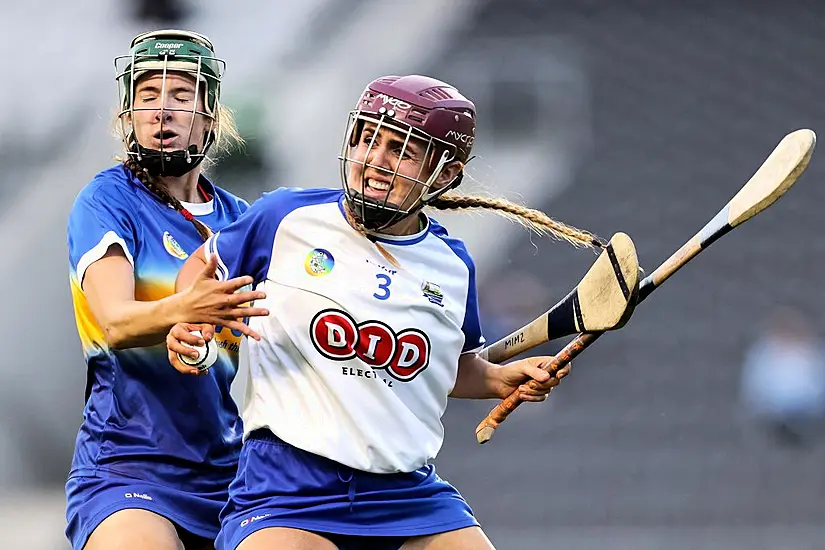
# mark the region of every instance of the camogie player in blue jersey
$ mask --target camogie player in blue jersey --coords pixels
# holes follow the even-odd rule
[[[156,31],[135,37],[129,55],[117,59],[121,125],[128,160],[97,174],[77,197],[68,222],[70,282],[78,329],[87,365],[85,406],[67,484],[67,535],[75,550],[160,550],[212,548],[219,528],[219,513],[227,498],[228,485],[235,476],[243,429],[229,389],[236,372],[240,337],[257,335],[237,319],[267,313],[241,306],[264,295],[261,291],[236,292],[253,280],[247,276],[220,283],[214,276],[216,262],[206,266],[185,291],[174,295],[174,281],[183,262],[212,232],[234,222],[249,206],[241,199],[213,185],[200,171],[206,155],[239,138],[231,116],[218,100],[223,62],[214,57],[212,43],[202,35],[184,31]],[[220,347],[219,357],[205,377],[184,377],[169,365],[164,339],[175,322],[196,319],[218,326],[214,339]]]
[[[262,339],[244,341],[241,360],[250,367],[244,412],[245,442],[216,545],[219,550],[292,550],[488,549],[492,547],[459,491],[436,475],[432,461],[442,445],[444,430],[441,420],[449,398],[503,398],[518,387],[527,401],[541,401],[558,381],[537,366],[547,357],[533,357],[498,367],[477,356],[483,344],[477,304],[474,264],[463,243],[422,212],[422,208],[489,208],[585,246],[600,246],[596,236],[555,222],[540,212],[497,199],[444,194],[459,184],[474,141],[476,122],[475,106],[448,83],[416,75],[383,77],[369,84],[350,116],[341,156],[343,189],[279,189],[260,198],[241,219],[219,231],[189,258],[178,277],[178,288],[187,288],[209,261],[218,260],[217,276],[221,281],[248,274],[268,297],[255,303],[270,310],[270,315],[249,320]],[[188,331],[206,326],[186,323],[173,327],[167,340],[170,360],[183,373],[191,370],[176,358],[194,339]],[[533,378],[542,384],[532,391],[524,383]]]

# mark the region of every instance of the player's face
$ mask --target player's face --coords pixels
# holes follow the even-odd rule
[[[429,176],[427,169],[422,170],[428,157],[427,144],[420,138],[410,137],[405,146],[406,134],[390,128],[381,127],[376,134],[376,123],[366,122],[351,157],[354,161],[347,182],[350,189],[374,200],[406,210],[412,206],[421,194],[422,184],[415,180],[426,181]],[[393,180],[393,174],[396,170],[397,174]]]
[[[155,72],[140,78],[135,86],[133,127],[139,143],[146,148],[156,150],[183,150],[195,144],[199,151],[203,149],[204,135],[209,126],[210,120],[206,115],[196,113],[204,111],[202,93],[196,94],[195,78],[185,73],[166,72],[165,86],[163,72]]]

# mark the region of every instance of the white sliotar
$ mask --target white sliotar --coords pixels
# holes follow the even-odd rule
[[[217,348],[214,339],[201,346],[193,346],[184,342],[180,342],[186,346],[194,349],[198,351],[198,357],[196,358],[186,355],[178,354],[178,357],[184,364],[195,367],[201,372],[209,369],[216,361],[218,354]],[[201,331],[195,330],[191,334],[202,337]]]

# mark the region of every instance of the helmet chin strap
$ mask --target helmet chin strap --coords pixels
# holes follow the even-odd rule
[[[198,151],[196,145],[191,145],[186,151],[180,150],[169,152],[150,149],[137,145],[132,149],[137,155],[137,163],[146,170],[150,175],[158,177],[163,176],[179,177],[189,172],[200,164],[203,159],[203,155],[197,155]]]
[[[132,134],[131,143],[129,149],[136,157],[136,162],[151,175],[157,177],[180,177],[197,167],[203,160],[213,140],[210,135],[207,139],[207,144],[203,153],[199,154],[197,145],[190,145],[186,150],[168,151],[162,151],[146,148],[140,145]]]
[[[405,218],[406,214],[393,204],[391,208],[381,204],[373,198],[366,197],[357,191],[350,190],[346,193],[346,197],[350,203],[354,217],[360,223],[369,231],[380,231]]]

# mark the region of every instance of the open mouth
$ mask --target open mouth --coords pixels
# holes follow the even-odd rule
[[[174,144],[175,140],[179,137],[177,133],[169,130],[162,130],[155,133],[153,137],[164,147],[168,147]]]
[[[358,189],[351,189],[351,193],[354,198],[361,200],[368,204],[385,208],[399,209],[399,205],[394,203],[389,200],[389,196],[387,191],[377,191],[368,186],[364,188],[364,194]]]
[[[378,180],[372,178],[368,178],[364,181],[363,194],[367,197],[383,200],[388,196],[391,186],[390,182]]]

